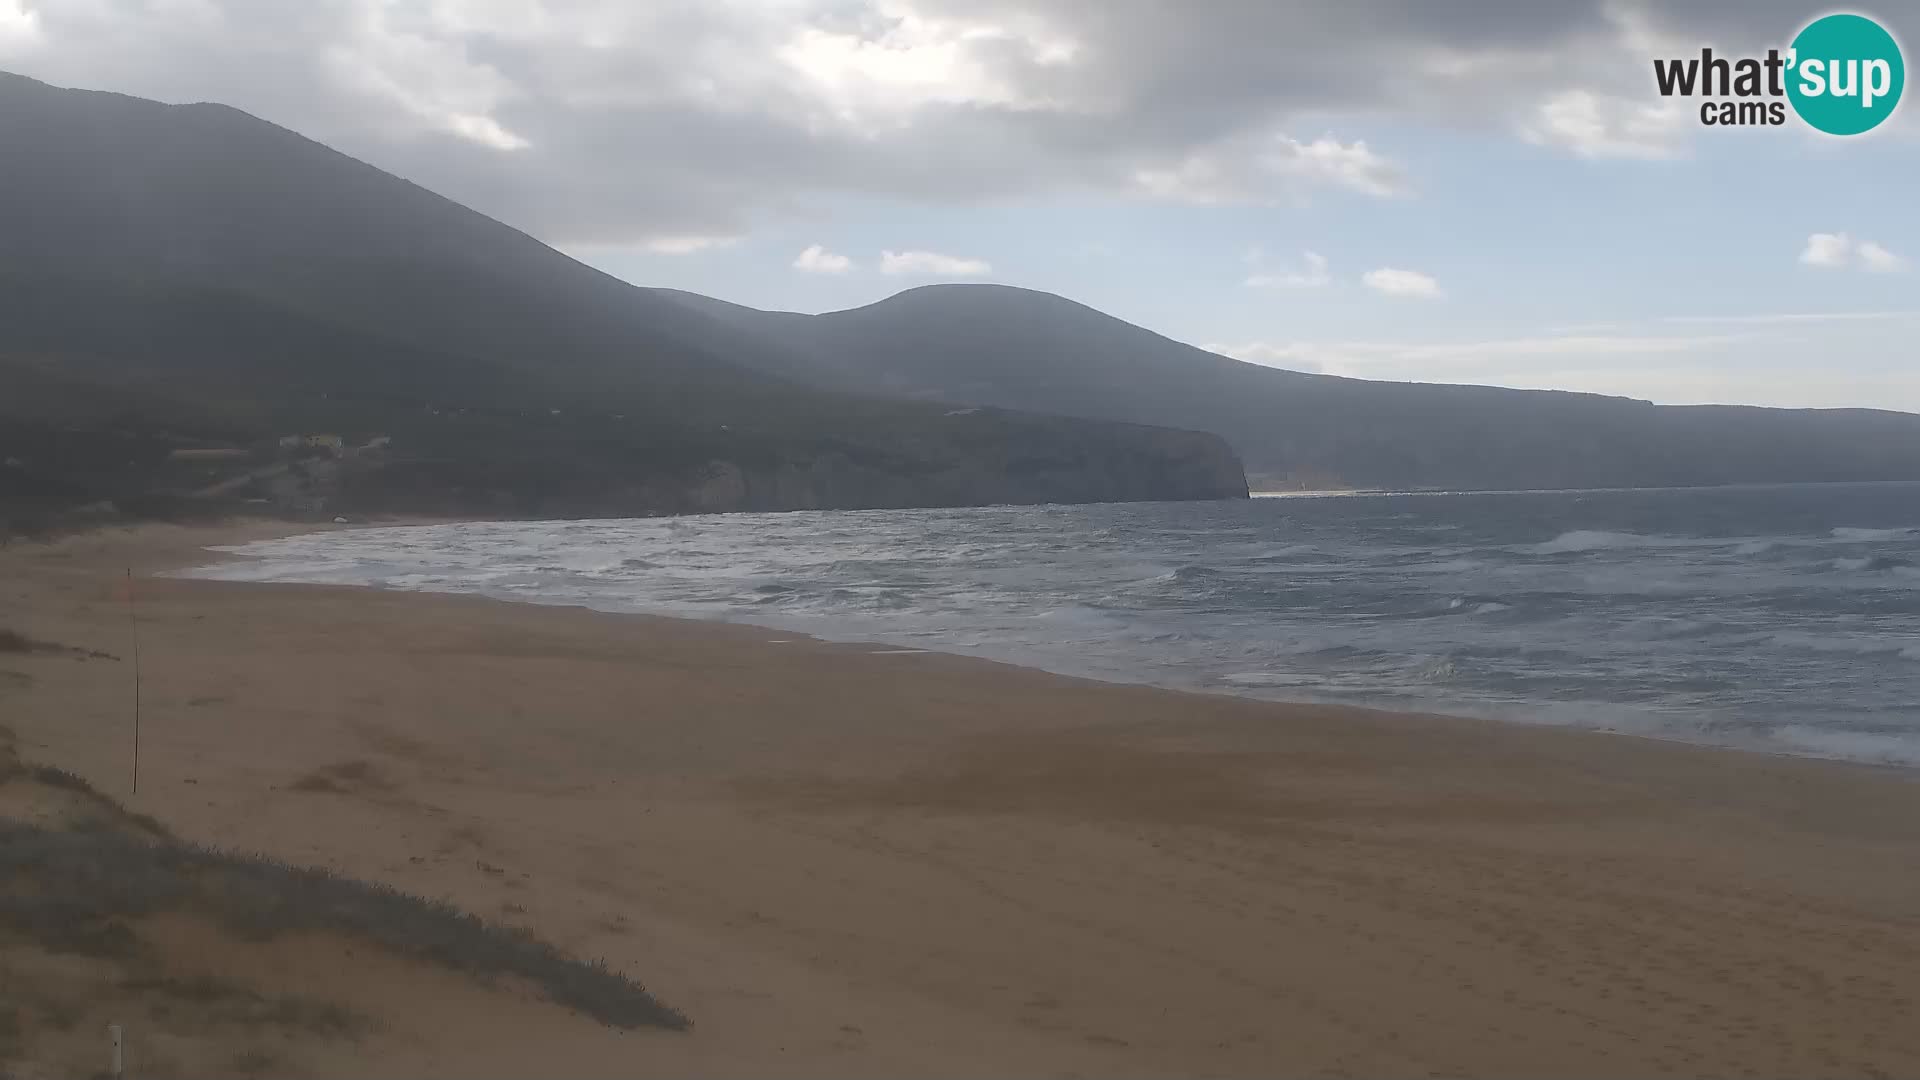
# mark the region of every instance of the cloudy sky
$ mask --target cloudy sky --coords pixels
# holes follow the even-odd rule
[[[1713,48],[1742,56],[1782,45],[1825,5],[1769,0],[1691,0],[1686,5],[1609,0],[1264,0],[0,0],[0,67],[55,83],[178,101],[219,100],[305,133],[484,211],[635,283],[686,288],[757,306],[814,311],[861,305],[912,285],[951,280],[995,281],[1055,291],[1169,335],[1262,363],[1359,376],[1591,390],[1667,401],[1920,408],[1920,198],[1920,122],[1911,103],[1872,135],[1834,140],[1799,126],[1719,130],[1653,93],[1651,60]],[[1920,41],[1920,12],[1907,0],[1863,8],[1905,41]]]

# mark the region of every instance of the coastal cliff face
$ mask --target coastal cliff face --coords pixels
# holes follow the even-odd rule
[[[1098,427],[1067,420],[1019,418],[1033,430],[974,446],[942,446],[936,454],[878,456],[837,450],[759,460],[717,457],[678,467],[639,466],[548,474],[526,462],[408,458],[404,447],[373,460],[357,460],[331,474],[310,500],[315,509],[352,513],[398,511],[515,516],[618,517],[749,511],[829,510],[1013,504],[1244,499],[1249,491],[1240,462],[1223,439],[1200,433],[1143,429],[1109,446]]]
[[[1070,440],[1050,440],[1038,445],[1011,441],[905,471],[891,471],[832,452],[806,461],[747,468],[725,461],[714,461],[703,469],[704,480],[687,493],[692,508],[707,511],[884,508],[888,507],[1234,499],[1247,497],[1248,487],[1240,462],[1223,439],[1206,434],[1174,431],[1149,431],[1127,446],[1095,450],[1072,445]]]
[[[1246,498],[1249,489],[1239,460],[1223,438],[1201,433],[982,409],[960,411],[902,405],[848,417],[759,412],[766,424],[718,424],[700,414],[673,423],[625,414],[378,409],[364,403],[323,401],[324,407],[213,417],[162,399],[113,394],[105,384],[35,383],[33,371],[0,357],[0,380],[20,392],[0,402],[0,532],[56,523],[81,507],[143,517],[235,512],[327,516],[343,513],[413,513],[487,517],[616,517],[719,512]]]

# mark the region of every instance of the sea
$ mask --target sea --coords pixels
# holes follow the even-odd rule
[[[740,622],[786,633],[984,657],[1083,677],[1243,696],[1459,714],[1905,766],[1920,765],[1920,483],[1489,493],[1365,493],[1209,502],[735,514],[620,520],[495,522],[337,531],[218,549],[250,557],[192,571],[198,577],[477,594],[501,599]]]

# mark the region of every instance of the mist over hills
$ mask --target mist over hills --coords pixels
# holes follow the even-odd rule
[[[1217,432],[1235,445],[1257,486],[1492,489],[1714,485],[1731,483],[1913,479],[1920,476],[1920,415],[1874,410],[1795,410],[1732,406],[1657,406],[1644,401],[1589,394],[1458,385],[1381,382],[1281,370],[1232,359],[1177,342],[1055,295],[998,285],[959,284],[916,288],[864,307],[813,316],[765,312],[665,289],[659,293],[790,347],[742,355],[750,363],[824,387],[865,388],[920,400],[1027,408]]]
[[[1244,475],[1224,441],[1207,434],[996,409],[970,411],[811,387],[775,374],[779,345],[575,262],[524,234],[289,131],[220,105],[175,106],[0,76],[0,411],[0,500],[54,502],[210,491],[319,509],[588,516],[712,510],[1245,497]],[[292,436],[320,436],[322,455],[273,453]],[[215,465],[208,449],[247,452]]]

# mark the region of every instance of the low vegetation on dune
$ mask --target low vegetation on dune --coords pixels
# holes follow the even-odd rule
[[[125,923],[147,916],[179,912],[205,917],[243,940],[264,941],[292,931],[319,930],[345,933],[393,951],[482,977],[520,977],[540,988],[551,1000],[612,1026],[685,1028],[687,1020],[652,997],[638,983],[598,963],[579,961],[524,931],[493,924],[450,905],[316,869],[99,829],[60,831],[0,823],[0,926],[0,930],[21,932],[49,948],[88,954],[138,948]]]
[[[333,935],[486,982],[529,986],[554,1003],[612,1027],[685,1029],[687,1018],[652,997],[640,984],[600,963],[577,960],[523,929],[499,926],[450,905],[316,869],[182,843],[152,819],[129,812],[71,773],[18,761],[0,728],[0,1075],[23,1063],[56,1066],[70,1057],[62,1046],[92,1046],[103,1015],[225,1050],[234,1059],[222,1074],[271,1073],[287,1064],[275,1058],[269,1037],[355,1039],[377,1026],[346,1004],[293,995],[200,972],[183,971],[149,931],[168,917],[187,918],[245,949],[303,933]]]
[[[0,653],[24,653],[36,651],[43,647],[43,643],[38,642],[18,632],[4,628],[0,628]]]
[[[0,626],[0,654],[29,654],[33,653],[66,655],[92,659],[119,659],[110,654],[99,651],[79,648],[33,638],[23,633]]]

